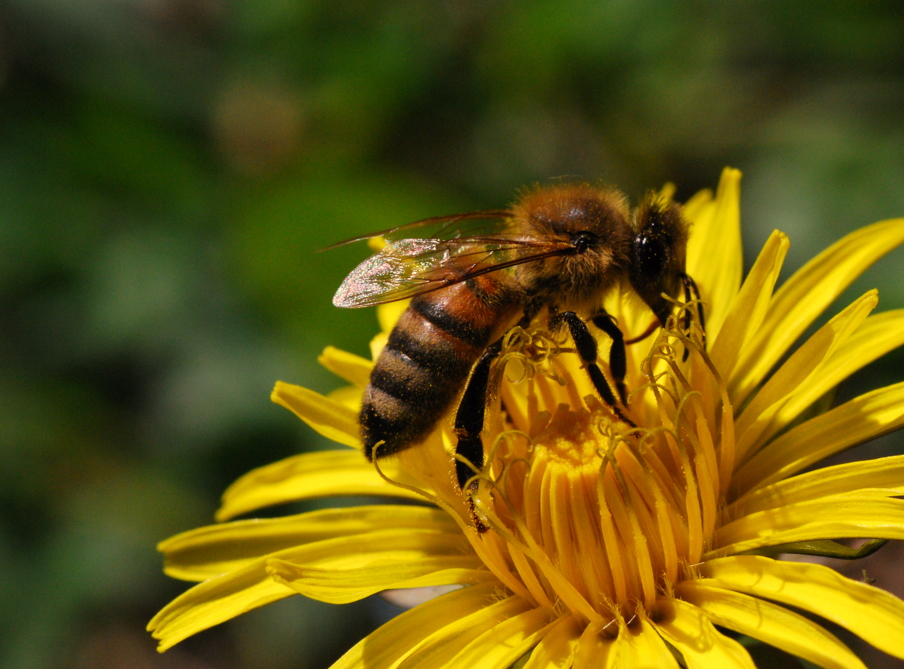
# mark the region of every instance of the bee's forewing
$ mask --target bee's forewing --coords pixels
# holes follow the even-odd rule
[[[392,242],[402,238],[445,239],[495,234],[505,229],[512,214],[510,210],[487,210],[432,217],[342,241],[325,248],[324,251],[356,242],[379,237],[385,237]]]
[[[366,307],[399,300],[440,289],[483,274],[527,262],[570,252],[572,248],[570,244],[539,239],[516,239],[500,236],[496,237],[468,237],[453,239],[406,239],[393,242],[360,264],[341,284],[333,299],[333,305],[340,307]]]
[[[429,286],[427,279],[421,278],[441,261],[443,253],[439,248],[443,241],[434,239],[407,239],[387,245],[379,252],[362,262],[347,276],[334,295],[333,302],[334,306],[350,308],[371,306],[403,299],[443,286]]]

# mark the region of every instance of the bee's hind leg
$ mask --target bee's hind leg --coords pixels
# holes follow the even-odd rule
[[[598,364],[598,346],[586,323],[571,310],[556,314],[550,323],[551,329],[555,329],[563,321],[568,327],[577,352],[585,364],[592,383],[601,397],[617,416],[621,420],[633,427],[637,426],[624,412],[621,407],[626,405],[626,391],[624,381],[626,373],[626,355],[624,337],[614,320],[608,313],[602,312],[593,316],[591,320],[599,328],[609,335],[612,340],[610,351],[610,368],[621,403],[617,400]]]
[[[460,490],[465,491],[468,482],[484,465],[484,451],[481,436],[484,424],[491,367],[493,362],[501,354],[503,338],[499,338],[486,349],[474,367],[458,407],[455,419],[454,430],[458,440],[455,453],[466,461],[457,458],[455,463],[457,480]]]

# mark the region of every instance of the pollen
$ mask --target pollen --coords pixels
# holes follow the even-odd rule
[[[534,466],[547,462],[551,466],[560,466],[572,470],[588,468],[595,470],[599,468],[601,459],[598,451],[601,447],[601,434],[593,420],[594,415],[586,410],[573,411],[568,404],[559,404],[555,413],[541,433],[533,439],[533,460]]]
[[[635,378],[636,415],[646,420],[633,428],[616,419],[608,408],[592,396],[578,397],[574,389],[556,384],[539,364],[529,378],[502,391],[514,407],[518,393],[539,409],[526,423],[500,435],[484,474],[476,505],[497,537],[506,537],[509,559],[504,561],[509,579],[517,578],[539,603],[549,603],[562,614],[570,614],[611,633],[636,618],[637,611],[656,612],[656,600],[669,593],[705,551],[707,530],[715,521],[719,491],[718,450],[721,435],[712,436],[712,400],[687,383],[687,369],[705,375],[709,369],[705,351],[681,333],[664,331],[640,367],[644,371]],[[543,362],[553,368],[574,365],[572,352],[556,350]],[[566,377],[573,379],[582,373],[580,369],[566,369]],[[691,359],[683,362],[684,344],[690,344]],[[712,385],[718,395],[718,380]]]

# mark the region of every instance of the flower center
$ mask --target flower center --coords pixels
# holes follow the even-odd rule
[[[639,428],[616,420],[611,411],[590,395],[577,403],[572,380],[585,373],[564,354],[550,356],[554,369],[567,383],[559,388],[549,381],[553,374],[528,375],[527,383],[511,384],[501,392],[510,416],[498,436],[486,474],[489,484],[481,486],[475,503],[496,533],[488,533],[487,541],[497,541],[507,568],[537,602],[580,615],[599,625],[631,619],[639,607],[652,612],[657,598],[667,593],[689,565],[700,561],[715,527],[717,504],[721,493],[720,438],[725,433],[716,433],[716,408],[723,397],[700,348],[693,348],[689,360],[683,361],[684,349],[666,345],[673,334],[665,333],[651,350],[632,386],[647,388],[631,400],[631,410]],[[519,413],[517,404],[530,408]]]

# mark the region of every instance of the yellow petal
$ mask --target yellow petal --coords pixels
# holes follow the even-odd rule
[[[354,646],[332,665],[331,669],[380,669],[395,666],[428,637],[445,627],[458,621],[492,604],[499,582],[490,582],[461,589],[438,597],[401,614],[391,620]]]
[[[198,584],[169,604],[150,622],[149,629],[162,641],[160,649],[164,649],[193,634],[255,608],[295,593],[293,589],[274,581],[267,570],[267,563],[273,559],[284,560],[300,566],[309,565],[340,570],[377,564],[413,563],[439,556],[466,556],[470,553],[466,539],[459,533],[449,533],[432,530],[403,528],[375,531],[324,540],[290,548],[254,560],[242,567]]]
[[[860,490],[885,491],[884,496],[895,496],[904,495],[904,454],[865,461],[856,461],[819,469],[755,489],[726,507],[724,513],[726,517],[734,517],[800,502],[815,500],[824,497],[844,495],[856,495]]]
[[[904,426],[904,382],[865,394],[793,428],[767,445],[736,472],[733,482],[733,489],[739,493],[789,477],[811,465],[846,449],[888,433]]]
[[[704,221],[705,218],[711,218],[715,210],[714,198],[711,189],[703,189],[695,194],[685,202],[682,208],[685,216],[695,226],[705,226],[709,224],[709,221]]]
[[[369,381],[370,374],[373,368],[373,362],[361,357],[328,345],[317,360],[321,365],[343,379],[359,387],[365,387]]]
[[[776,422],[777,413],[799,388],[806,386],[810,379],[826,360],[866,318],[878,302],[877,290],[868,292],[829,321],[804,343],[771,377],[742,412],[736,424],[737,443],[736,448],[736,458],[743,460],[745,454],[752,452],[763,442],[770,429]]]
[[[384,332],[380,332],[371,339],[370,346],[371,353],[373,361],[376,361],[388,341],[388,334]]]
[[[767,241],[728,310],[725,322],[712,346],[711,353],[712,361],[725,380],[729,378],[745,341],[757,331],[766,314],[770,299],[789,245],[787,236],[775,230]]]
[[[388,334],[392,331],[403,313],[411,301],[407,299],[389,303],[382,304],[377,307],[377,316],[382,332]]]
[[[850,497],[834,497],[787,505],[774,509],[753,513],[733,521],[716,530],[713,544],[716,548],[705,555],[704,559],[711,559],[766,546],[828,538],[871,538],[904,539],[904,500],[883,498],[875,499],[858,499]]]
[[[658,196],[664,200],[669,201],[673,200],[677,188],[675,184],[670,182],[666,182],[660,190]]]
[[[300,454],[256,469],[242,476],[224,492],[221,506],[216,515],[216,519],[221,522],[242,514],[269,506],[332,495],[368,495],[391,496],[422,500],[418,494],[402,487],[391,485],[378,475],[372,463],[367,462],[359,451],[338,450]],[[413,480],[394,462],[383,462],[380,469],[392,480],[414,485]]]
[[[614,669],[619,666],[617,662],[617,639],[607,636],[605,632],[600,632],[592,626],[587,626],[578,641],[573,664],[573,669]]]
[[[473,554],[461,556],[419,557],[416,562],[403,562],[399,560],[389,563],[376,563],[345,569],[331,567],[301,566],[275,558],[268,561],[267,571],[276,580],[311,599],[336,604],[343,604],[357,601],[383,590],[416,588],[460,584],[473,584],[496,579]]]
[[[281,559],[303,568],[313,567],[337,570],[367,568],[376,564],[386,565],[388,570],[393,565],[405,565],[421,560],[446,557],[463,558],[462,565],[477,565],[477,559],[470,549],[466,539],[460,532],[449,532],[442,528],[426,528],[392,527],[392,517],[384,521],[389,528],[329,539],[275,553],[264,559]]]
[[[904,344],[904,309],[869,316],[828,358],[822,366],[804,383],[799,385],[796,391],[778,412],[768,430],[761,435],[760,441],[766,440],[783,429],[820,398],[856,371],[890,351]]]
[[[420,644],[398,665],[399,669],[438,669],[447,667],[450,659],[465,645],[477,638],[484,632],[493,628],[511,618],[534,608],[522,597],[510,596],[464,616],[429,635],[424,635]]]
[[[656,626],[660,634],[681,653],[687,669],[757,669],[746,649],[736,641],[719,632],[701,610],[685,601],[671,599],[661,600],[656,604],[660,613],[664,614],[664,619],[656,621]]]
[[[573,661],[579,640],[584,627],[579,621],[572,616],[566,616],[557,620],[547,632],[546,636],[535,647],[523,669],[547,669],[551,667],[562,668],[570,667]]]
[[[357,386],[352,385],[339,388],[328,393],[326,397],[331,400],[336,402],[352,410],[355,414],[359,414],[361,408],[364,389]]]
[[[435,508],[393,505],[389,506],[361,506],[315,511],[287,517],[260,520],[256,519],[202,527],[179,534],[160,543],[158,548],[165,556],[167,574],[175,578],[196,581],[205,580],[242,567],[257,559],[286,549],[340,537],[366,534],[386,527],[439,531],[455,536],[461,532],[449,515]]]
[[[738,593],[700,584],[693,581],[686,581],[676,585],[676,595],[703,610],[713,623],[755,638],[807,660],[827,669],[865,669],[863,663],[838,639],[816,623],[773,603]]]
[[[884,590],[846,578],[834,570],[822,565],[780,561],[758,556],[735,556],[707,562],[700,566],[701,583],[770,599],[814,613],[851,631],[875,647],[899,658],[904,657],[904,602]]]
[[[549,622],[554,614],[549,610],[534,608],[510,618],[487,630],[450,659],[447,665],[451,669],[478,667],[482,669],[507,669],[518,659],[537,644],[539,640],[555,625]]]
[[[627,627],[621,629],[618,638],[616,667],[654,667],[658,669],[678,669],[679,664],[653,626],[644,616],[640,615],[638,620]]]
[[[734,396],[740,402],[755,388],[801,334],[838,296],[860,274],[882,256],[904,242],[904,219],[895,219],[874,224],[849,234],[812,260],[794,274],[777,292],[770,305],[768,314],[756,336],[744,348],[737,364],[731,386]]]
[[[320,434],[338,443],[361,449],[357,419],[357,414],[349,408],[320,394],[302,387],[278,381],[271,395],[272,401],[290,410]]]
[[[262,560],[244,568],[195,586],[174,600],[157,614],[147,626],[153,637],[159,640],[158,650],[162,652],[189,636],[259,607],[295,594],[293,590],[273,581],[266,573]]]
[[[716,338],[730,306],[736,295],[741,281],[743,256],[741,246],[739,206],[740,202],[740,182],[741,174],[737,169],[725,168],[722,173],[715,200],[715,210],[712,215],[693,219],[687,254],[687,270],[699,286],[702,298],[707,306],[707,328]]]

